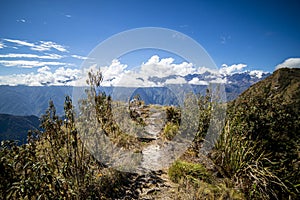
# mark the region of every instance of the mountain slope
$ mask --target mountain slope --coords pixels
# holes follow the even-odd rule
[[[256,98],[279,102],[287,106],[291,106],[298,111],[300,106],[300,69],[296,68],[292,69],[288,68],[283,68],[276,71],[270,76],[263,80],[253,85],[247,90],[238,97],[235,101],[236,104],[240,104],[240,103],[252,98]]]
[[[252,72],[244,72],[242,73],[235,73],[231,75],[227,75],[226,77],[227,81],[227,84],[225,84],[225,89],[228,102],[229,101],[231,101],[238,97],[238,96],[252,85],[266,78],[272,74],[268,73],[263,73],[258,76],[255,74],[250,73]]]
[[[49,99],[53,100],[57,108],[57,113],[62,116],[63,112],[63,103],[66,95],[71,95],[73,87],[63,86],[50,86],[52,87],[44,86],[0,86],[0,113],[15,115],[24,115],[22,116],[30,115],[41,116],[45,111],[48,107]]]
[[[227,128],[234,138],[242,137],[245,140],[257,144],[257,152],[262,152],[268,156],[267,160],[263,161],[261,165],[266,167],[279,177],[288,188],[288,192],[283,192],[280,187],[278,188],[278,184],[273,186],[268,186],[282,199],[299,196],[300,176],[299,166],[300,162],[300,155],[299,151],[300,147],[300,81],[300,69],[283,68],[276,71],[270,76],[263,80],[253,85],[243,93],[235,100],[231,102],[228,108],[228,119]]]
[[[38,117],[34,116],[17,116],[5,114],[0,114],[0,141],[5,140],[18,140],[20,144],[26,143],[28,130],[34,130],[39,128],[40,121]]]
[[[232,126],[243,125],[246,136],[254,140],[259,140],[266,145],[266,150],[278,155],[275,155],[280,159],[279,155],[294,153],[296,157],[297,151],[299,148],[300,142],[299,138],[300,134],[300,69],[283,68],[276,71],[270,76],[263,80],[253,85],[232,102],[229,109]]]

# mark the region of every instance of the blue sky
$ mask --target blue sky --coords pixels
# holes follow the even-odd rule
[[[245,0],[241,1],[229,0],[218,0],[214,1],[204,0],[187,0],[183,1],[173,0],[141,0],[71,1],[67,0],[63,1],[49,0],[28,1],[2,0],[0,6],[0,74],[2,79],[13,74],[21,74],[38,73],[43,70],[55,72],[58,68],[63,75],[67,70],[75,76],[83,59],[96,45],[115,34],[134,28],[147,27],[161,27],[175,30],[184,33],[202,45],[210,55],[218,67],[243,64],[248,66],[242,69],[253,70],[273,71],[277,65],[290,58],[300,58],[300,3],[296,1]],[[26,61],[37,61],[35,62],[26,62],[22,66],[19,62],[9,63],[13,60]]]

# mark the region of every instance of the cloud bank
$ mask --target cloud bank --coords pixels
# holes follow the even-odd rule
[[[191,63],[187,62],[175,63],[174,58],[161,58],[155,54],[145,62],[141,63],[139,67],[131,69],[127,64],[121,63],[119,59],[114,59],[110,65],[100,67],[103,77],[102,86],[141,87],[161,87],[174,84],[208,85],[211,83],[219,83],[223,84],[227,83],[227,77],[235,73],[242,73],[246,71],[241,71],[247,66],[244,64],[237,64],[229,65],[223,64],[221,69],[210,69],[203,67],[196,67]],[[71,69],[68,63],[52,61],[37,61],[15,60],[8,61],[6,60],[0,60],[0,64],[9,67],[13,67],[17,66],[22,67],[37,67],[36,73],[18,74],[0,76],[0,85],[27,85],[32,86],[55,85],[81,86],[86,84],[87,75],[90,70],[96,71],[100,68],[95,63],[82,71],[78,69]],[[41,56],[39,56],[32,54],[6,54],[4,55],[0,55],[3,58],[49,58],[47,59],[55,58],[59,59],[60,55],[52,54]],[[264,72],[259,70],[253,70],[255,71],[248,72],[251,76],[261,78]],[[51,66],[60,67],[55,70],[51,70]],[[72,55],[72,57],[77,57],[76,55]],[[82,59],[86,59],[84,56]]]
[[[74,81],[78,79],[81,75],[80,70],[61,67],[57,69],[53,72],[51,72],[50,67],[46,66],[40,68],[36,71],[39,73],[20,74],[16,74],[3,76],[0,76],[0,85],[8,85],[12,86],[19,85],[38,86],[53,85],[59,86],[64,85],[69,85],[69,86],[73,85]]]
[[[282,63],[276,66],[275,68],[276,70],[282,68],[300,68],[300,58],[290,58],[288,59],[287,59]]]
[[[239,72],[244,68],[248,66],[245,64],[235,64],[228,66],[227,64],[223,64],[221,70],[220,68],[219,72],[224,75],[229,75],[233,73]]]
[[[112,86],[135,87],[160,87],[171,84],[185,84],[204,85],[208,85],[208,81],[201,80],[198,78],[194,78],[191,80],[187,80],[186,76],[191,75],[202,74],[207,71],[217,73],[217,70],[208,69],[203,67],[201,68],[196,68],[192,63],[184,62],[179,63],[175,63],[173,58],[161,58],[160,59],[158,55],[154,55],[147,61],[141,64],[138,69],[130,70],[128,69],[128,65],[120,63],[120,60],[113,60],[110,66],[100,67],[104,78],[103,83],[104,86]]]

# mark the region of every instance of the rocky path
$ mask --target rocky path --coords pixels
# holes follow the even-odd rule
[[[144,120],[144,121],[146,125],[144,128],[144,132],[142,133],[143,137],[150,139],[155,140],[159,139],[159,135],[163,129],[166,122],[166,115],[165,111],[161,108],[155,107],[150,107],[148,111],[147,117]]]
[[[131,179],[130,184],[126,186],[126,191],[124,196],[119,199],[126,199],[153,200],[159,199],[164,200],[172,200],[176,199],[176,193],[178,190],[178,185],[170,181],[167,174],[165,170],[159,170],[157,171],[153,171],[143,174],[137,174],[131,175]]]
[[[142,168],[146,169],[146,173],[141,174],[136,176],[132,181],[132,185],[130,189],[132,193],[133,190],[136,195],[136,199],[148,200],[153,199],[162,199],[171,200],[176,199],[176,193],[178,185],[170,181],[167,174],[167,169],[162,169],[158,160],[161,156],[160,148],[162,141],[160,137],[161,132],[162,132],[166,122],[166,115],[165,110],[160,107],[150,107],[148,113],[148,117],[144,119],[146,124],[143,135],[144,139],[148,139],[149,143],[142,151],[143,157]]]
[[[141,167],[148,170],[159,170],[161,167],[159,162],[160,156],[161,158],[160,151],[160,144],[159,144],[161,140],[159,137],[161,132],[162,132],[166,122],[165,120],[166,116],[165,111],[160,108],[154,108],[153,107],[149,109],[149,114],[147,118],[145,120],[146,125],[144,131],[144,135],[149,138],[151,142],[142,150],[143,158],[142,165]]]
[[[139,141],[142,143],[140,151],[142,155],[142,159],[138,169],[138,173],[129,173],[124,175],[125,179],[124,184],[121,189],[123,193],[116,199],[130,199],[153,200],[157,199],[166,200],[177,200],[186,198],[180,195],[182,192],[182,187],[170,180],[168,174],[168,166],[161,163],[172,163],[167,161],[172,156],[164,144],[169,144],[167,140],[162,138],[162,133],[167,122],[166,117],[166,111],[164,107],[156,105],[151,105],[151,106],[135,108],[134,111],[138,114],[138,118],[142,119],[143,127],[138,133]],[[205,155],[195,158],[190,158],[190,155],[185,155],[188,157],[182,159],[188,160],[193,159],[192,162],[203,163],[206,168],[215,171],[213,163],[208,161]]]

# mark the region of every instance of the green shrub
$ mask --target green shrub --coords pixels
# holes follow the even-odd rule
[[[181,123],[181,114],[180,109],[173,106],[169,106],[167,107],[166,108],[166,117],[167,121],[178,125]]]
[[[179,130],[179,126],[178,125],[171,122],[167,122],[164,128],[163,134],[162,137],[168,140],[172,140],[175,137]]]
[[[178,160],[169,168],[168,173],[169,176],[172,181],[177,183],[182,179],[186,179],[195,180],[197,179],[209,181],[211,176],[201,164],[191,163],[183,161]]]
[[[172,181],[179,184],[178,191],[176,195],[178,199],[192,199],[190,200],[199,199],[212,199],[210,200],[218,199],[222,200],[223,199],[244,199],[244,196],[242,192],[232,187],[231,181],[225,179],[221,181],[212,176],[213,175],[204,168],[201,164],[197,163],[192,163],[184,161],[178,160],[169,168],[168,173],[169,176]]]

